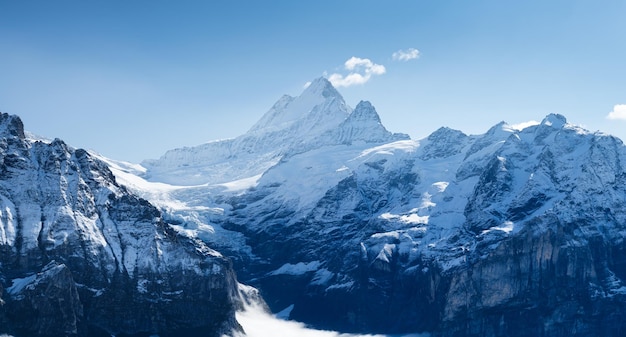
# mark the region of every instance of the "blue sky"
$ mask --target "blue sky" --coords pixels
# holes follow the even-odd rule
[[[616,135],[626,141],[626,39],[626,1],[434,1],[174,1],[12,1],[0,1],[0,111],[20,115],[29,131],[51,138],[60,137],[73,146],[93,149],[108,157],[136,162],[158,157],[170,148],[198,145],[209,140],[234,137],[248,130],[282,94],[298,95],[306,82],[325,74],[337,83],[356,70],[362,82],[338,88],[353,108],[360,100],[370,100],[390,131],[408,133],[414,138],[422,138],[444,125],[472,134],[482,133],[502,119],[512,124],[539,119],[550,113],[562,113],[569,122]],[[413,49],[420,50],[417,58],[402,61],[392,54]],[[352,58],[353,72],[344,66]],[[613,111],[613,119],[606,118]]]

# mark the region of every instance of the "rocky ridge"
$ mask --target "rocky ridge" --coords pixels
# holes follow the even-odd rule
[[[25,135],[21,121],[18,117],[2,113],[0,117],[0,323],[0,333],[9,333],[18,336],[94,336],[159,334],[165,336],[178,334],[219,336],[240,329],[233,314],[239,305],[237,282],[230,261],[200,241],[177,233],[163,219],[161,212],[147,201],[136,196],[118,183],[106,164],[80,149],[73,149],[58,139],[48,142],[29,139]]]

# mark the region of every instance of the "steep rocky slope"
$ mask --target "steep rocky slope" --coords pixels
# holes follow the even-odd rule
[[[16,336],[77,336],[144,335],[157,333],[163,336],[184,334],[188,335],[217,336],[239,328],[233,315],[238,304],[237,282],[229,261],[200,241],[180,235],[164,222],[162,214],[146,200],[139,198],[118,183],[107,166],[83,150],[74,150],[59,139],[49,142],[26,138],[21,120],[15,116],[0,113],[0,333],[10,333]]]

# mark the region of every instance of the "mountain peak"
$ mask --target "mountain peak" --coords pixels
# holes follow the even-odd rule
[[[318,113],[322,110],[341,110],[337,124],[349,113],[348,109],[344,108],[345,103],[341,95],[326,78],[321,77],[312,81],[310,85],[298,97],[292,97],[288,95],[281,97],[263,117],[249,130],[252,132],[257,132],[262,130],[269,131],[274,131],[288,127],[298,120],[303,120],[310,114],[314,112]]]
[[[360,101],[357,105],[352,113],[351,112],[350,118],[359,119],[363,120],[368,119],[373,121],[377,123],[381,123],[380,118],[373,105],[368,101]]]
[[[24,127],[22,121],[18,116],[0,112],[0,135],[10,136],[17,137],[21,139],[25,139]]]
[[[553,113],[548,115],[542,120],[541,124],[543,125],[550,126],[554,128],[562,128],[567,122],[566,118],[563,115],[559,114],[555,114]]]
[[[389,132],[382,124],[379,116],[373,105],[367,101],[360,101],[356,107],[344,121],[335,129],[329,130],[328,134],[331,134],[339,143],[346,144],[350,144],[356,141],[361,141],[367,143],[379,143],[410,139],[407,134],[393,133]]]
[[[337,97],[337,96],[342,97],[339,93],[334,87],[327,79],[323,77],[319,77],[310,82],[310,83],[301,95],[302,96],[320,96],[324,98]]]

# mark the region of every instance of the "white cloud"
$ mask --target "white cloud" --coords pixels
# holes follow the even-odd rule
[[[410,48],[406,50],[397,50],[399,51],[393,53],[392,55],[392,59],[398,61],[408,61],[413,59],[417,59],[420,55],[420,51],[414,48]]]
[[[606,117],[607,119],[612,120],[626,120],[626,104],[618,104],[614,106],[613,111],[610,112]]]
[[[344,68],[350,72],[346,75],[338,73],[329,74],[328,80],[336,87],[346,87],[359,84],[363,84],[369,81],[373,75],[381,75],[386,72],[386,68],[382,65],[373,63],[370,59],[365,59],[356,57],[352,57],[344,63]]]
[[[355,57],[351,57],[350,59],[345,62],[345,69],[352,71],[357,71],[362,70],[366,72],[364,73],[369,73],[377,75],[382,75],[387,71],[383,65],[374,64],[371,60],[367,59],[363,59]]]
[[[328,80],[336,87],[346,87],[354,85],[363,84],[367,82],[371,77],[371,75],[363,75],[356,73],[351,73],[345,76],[337,73],[329,75]]]

